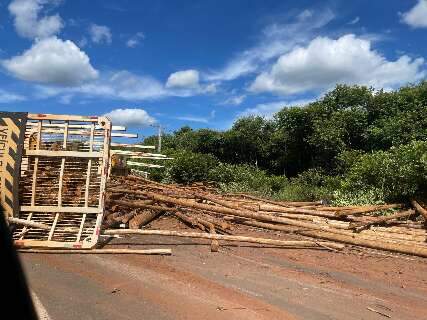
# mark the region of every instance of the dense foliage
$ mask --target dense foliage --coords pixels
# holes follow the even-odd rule
[[[224,189],[234,191],[251,191],[286,199],[300,199],[327,198],[349,202],[388,201],[404,199],[426,191],[427,183],[427,81],[391,92],[377,91],[367,87],[339,85],[320,99],[304,107],[298,106],[282,109],[270,120],[255,115],[238,119],[229,130],[221,131],[206,129],[193,130],[188,126],[163,137],[165,152],[175,157],[166,170],[153,173],[154,178],[187,183],[198,181],[215,181]],[[155,144],[155,137],[148,137],[144,143]]]

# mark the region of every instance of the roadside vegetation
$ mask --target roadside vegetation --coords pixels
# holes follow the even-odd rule
[[[221,131],[206,129],[193,130],[189,127],[184,127],[170,134],[166,134],[163,139],[164,153],[175,158],[166,164],[166,169],[157,169],[152,171],[151,177],[158,181],[183,183],[212,182],[224,191],[233,192],[247,192],[283,200],[300,200],[327,199],[337,204],[345,205],[402,201],[414,196],[423,196],[427,189],[427,81],[391,92],[377,91],[367,87],[339,85],[320,99],[304,107],[298,106],[282,109],[270,120],[255,115],[238,119],[229,130]],[[144,139],[146,144],[156,144],[155,136]]]

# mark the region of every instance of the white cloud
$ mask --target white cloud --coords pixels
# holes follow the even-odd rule
[[[297,17],[296,21],[290,23],[280,24],[272,24],[268,26],[263,30],[261,40],[254,46],[238,54],[225,65],[222,69],[210,72],[203,75],[204,79],[211,81],[229,81],[255,72],[265,65],[269,61],[289,51],[297,45],[305,43],[310,39],[313,31],[321,28],[327,24],[334,18],[334,14],[329,10],[322,11],[315,14],[309,10],[303,10]]]
[[[360,21],[360,17],[358,16],[356,17],[352,20],[349,22],[348,23],[349,25],[353,25],[358,23]]]
[[[418,0],[418,3],[411,9],[409,11],[402,14],[402,21],[407,24],[414,28],[427,28],[427,0]]]
[[[216,86],[214,83],[201,86],[194,88],[167,88],[159,81],[152,77],[143,75],[138,75],[125,70],[108,73],[103,73],[97,80],[85,83],[78,86],[68,87],[37,86],[37,97],[41,99],[70,94],[77,95],[81,95],[87,98],[91,98],[95,97],[131,101],[139,101],[154,100],[169,97],[187,97],[202,94],[210,94],[216,90]]]
[[[297,106],[304,106],[314,101],[313,99],[302,99],[300,100],[286,101],[282,101],[266,103],[258,104],[254,107],[246,109],[239,113],[237,117],[251,116],[249,115],[261,116],[271,120],[275,113],[286,107]]]
[[[82,37],[78,42],[79,43],[77,43],[80,48],[84,48],[88,43],[88,39],[86,37]]]
[[[89,31],[91,38],[94,43],[100,44],[104,43],[109,44],[111,44],[112,40],[112,35],[110,29],[106,26],[91,24],[90,28],[89,26]]]
[[[303,11],[297,16],[298,20],[305,20],[311,18],[313,16],[313,12],[314,11],[310,10],[307,9]]]
[[[21,95],[5,91],[5,90],[0,89],[0,103],[8,103],[22,101],[26,100],[26,97],[25,97]]]
[[[369,40],[358,38],[350,33],[335,40],[325,37],[314,38],[306,47],[297,47],[280,57],[270,70],[259,74],[249,89],[254,92],[271,92],[284,95],[313,90],[323,90],[332,87],[338,83],[370,85],[377,88],[388,87],[393,87],[418,80],[424,77],[426,73],[422,69],[424,62],[423,58],[413,59],[405,55],[394,61],[390,61],[372,48]]]
[[[235,106],[242,104],[245,99],[246,99],[246,95],[236,95],[238,96],[233,96],[225,100],[225,101],[220,104],[224,105],[237,105]]]
[[[113,98],[132,101],[148,100],[157,99],[168,95],[162,84],[154,78],[147,76],[139,76],[127,71],[119,71],[107,76],[104,76],[96,82],[89,83],[77,88],[73,89],[73,91],[82,93],[89,96],[93,96]]]
[[[208,123],[209,121],[209,119],[205,117],[189,116],[180,116],[173,118],[175,119],[183,121],[195,122],[204,123]]]
[[[17,32],[20,36],[32,39],[37,38],[46,38],[59,33],[63,26],[62,18],[58,15],[45,16],[41,17],[39,15],[45,5],[52,4],[56,4],[57,0],[13,0],[8,7],[9,11],[14,16],[14,24]]]
[[[197,70],[191,69],[190,70],[180,71],[170,74],[170,75],[167,80],[166,85],[167,88],[197,88],[199,85],[199,73]]]
[[[145,37],[144,33],[143,32],[139,32],[127,40],[126,45],[127,47],[132,48],[136,47]]]
[[[155,123],[157,121],[153,117],[148,114],[144,109],[136,108],[128,108],[124,109],[118,108],[120,109],[115,109],[104,115],[111,119],[114,125],[122,125],[132,127],[137,127],[148,126]]]
[[[90,63],[89,57],[72,42],[68,40],[64,41],[55,37],[43,39],[35,42],[31,48],[26,51],[21,55],[2,61],[2,65],[14,76],[22,80],[56,85],[71,86],[80,84],[98,77],[98,71],[94,69]]]
[[[210,83],[205,85],[204,85],[200,87],[198,92],[201,94],[213,94],[217,92],[219,84],[217,83]]]
[[[72,94],[68,94],[61,96],[59,100],[60,103],[63,104],[67,104],[67,105],[71,103],[73,96]]]

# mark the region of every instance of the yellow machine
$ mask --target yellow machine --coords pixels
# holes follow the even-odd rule
[[[127,166],[127,159],[128,158],[123,155],[119,154],[112,154],[111,159],[111,173],[112,175],[121,176],[127,176],[129,172],[129,170]]]

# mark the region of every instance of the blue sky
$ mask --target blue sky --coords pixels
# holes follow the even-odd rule
[[[391,90],[426,78],[427,0],[325,1],[204,1],[22,0],[0,1],[0,110],[95,115],[110,114],[114,123],[127,125],[143,135],[153,131],[146,124],[161,123],[169,132],[184,125],[222,129],[229,128],[235,119],[243,115],[256,114],[270,117],[283,106],[302,105],[320,96],[337,83],[360,84]]]

